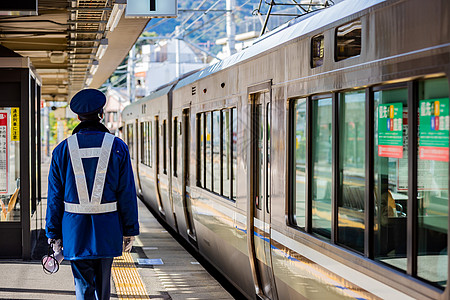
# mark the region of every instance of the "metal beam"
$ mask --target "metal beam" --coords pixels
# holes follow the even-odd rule
[[[57,35],[66,34],[69,32],[65,30],[63,31],[2,31],[2,35],[20,34],[33,35],[37,35],[35,34],[42,35]]]
[[[71,7],[66,10],[70,11],[110,11],[113,9],[110,7]]]
[[[105,24],[108,22],[105,20],[77,20],[73,21],[71,20],[67,22],[69,23],[67,24],[81,24]]]
[[[68,39],[69,42],[99,42],[102,40],[98,39]]]
[[[85,34],[102,34],[105,32],[103,31],[90,31],[84,30],[86,31],[78,30],[67,30],[66,33],[70,33]]]
[[[180,9],[177,11],[182,12],[204,12],[208,11],[209,12],[230,12],[233,10],[219,9],[212,10],[200,9]]]

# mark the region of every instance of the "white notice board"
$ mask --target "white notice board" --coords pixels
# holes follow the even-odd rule
[[[127,0],[127,4],[125,14],[126,17],[150,17],[155,18],[164,17],[168,18],[173,17],[177,17],[177,0]]]

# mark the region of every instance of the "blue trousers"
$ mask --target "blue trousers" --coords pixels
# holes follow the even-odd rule
[[[97,259],[75,260],[71,261],[72,272],[74,277],[76,296],[76,300],[110,300],[110,288],[111,270],[113,258],[101,258]]]

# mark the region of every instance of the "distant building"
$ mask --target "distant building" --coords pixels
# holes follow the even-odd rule
[[[105,125],[110,131],[113,135],[120,136],[118,131],[122,123],[121,113],[124,107],[130,103],[126,88],[109,88],[106,93],[107,100],[106,104],[104,108],[104,119],[103,121]]]
[[[206,56],[199,51],[192,47],[182,40],[177,40],[166,40],[154,45],[146,45],[142,46],[142,54],[135,67],[136,93],[136,97],[144,97],[157,88],[174,80],[181,75],[207,66],[206,60]],[[178,60],[177,57],[177,42],[178,44]]]
[[[253,31],[249,31],[235,36],[235,49],[238,53],[239,52],[248,47],[252,45],[255,40],[259,37],[259,32]],[[230,56],[228,48],[228,40],[227,37],[216,40],[215,44],[218,45],[222,45],[222,49],[217,55],[218,58],[223,59],[229,56]],[[216,59],[214,62],[217,61]]]

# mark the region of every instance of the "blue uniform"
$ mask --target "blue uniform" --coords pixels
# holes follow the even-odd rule
[[[46,221],[46,229],[47,237],[53,239],[62,239],[65,259],[70,260],[92,259],[117,257],[122,254],[123,236],[134,236],[139,234],[139,229],[136,194],[133,173],[127,145],[120,139],[111,137],[112,143],[103,190],[99,197],[102,207],[113,207],[117,208],[103,213],[74,212],[67,208],[80,206],[79,191],[75,174],[81,170],[74,170],[74,165],[69,152],[69,143],[67,139],[62,142],[54,149],[49,174],[49,180]],[[107,133],[94,127],[81,128],[76,136],[80,150],[84,148],[100,148]],[[88,197],[93,197],[93,192],[99,158],[86,156],[80,160],[85,176]]]

